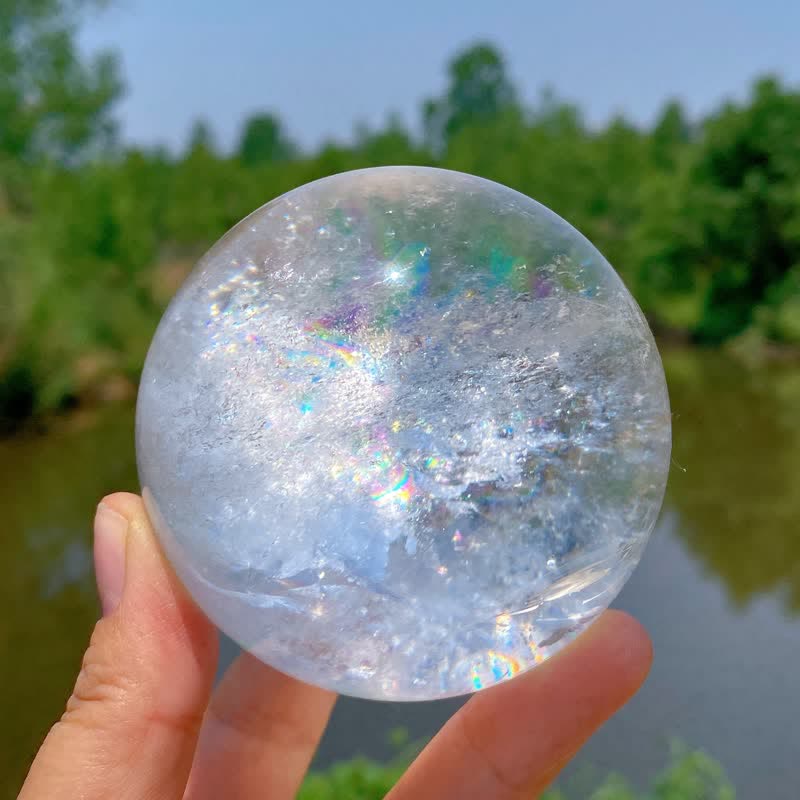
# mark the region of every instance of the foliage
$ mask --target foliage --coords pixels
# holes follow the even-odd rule
[[[245,122],[237,149],[237,155],[241,163],[247,167],[254,167],[263,163],[288,160],[295,152],[295,148],[283,129],[281,121],[274,114],[258,114],[251,117]]]
[[[113,123],[109,115],[110,106],[122,91],[115,58],[106,52],[90,63],[80,57],[74,39],[75,24],[83,7],[98,5],[87,0],[0,0],[0,154],[29,161],[53,159],[69,163],[92,145],[113,133]]]
[[[589,795],[589,800],[735,800],[735,793],[720,766],[712,759],[700,751],[688,751],[676,746],[670,765],[653,782],[650,788],[643,792],[636,791],[623,777],[611,775]],[[403,772],[404,765],[399,763],[382,766],[363,758],[335,765],[325,772],[312,774],[305,781],[298,795],[298,800],[379,800],[385,796]],[[552,789],[543,795],[541,800],[568,800],[570,795],[559,789]]]
[[[522,103],[501,56],[490,44],[480,43],[457,54],[448,67],[448,87],[421,108],[424,135],[418,139],[393,115],[378,130],[358,129],[351,143],[328,142],[312,153],[301,153],[275,114],[259,113],[244,122],[234,153],[221,153],[208,122],[195,123],[183,154],[123,147],[115,138],[112,110],[122,87],[113,55],[82,59],[75,43],[76,25],[98,0],[0,0],[0,298],[0,429],[13,429],[26,417],[104,394],[96,384],[113,377],[135,382],[150,337],[166,301],[193,260],[232,225],[262,203],[298,185],[340,171],[384,164],[428,164],[466,171],[505,183],[545,203],[587,235],[618,269],[655,327],[702,342],[719,343],[732,338],[800,345],[800,96],[774,79],[759,80],[747,102],[727,105],[702,121],[690,122],[679,103],[669,102],[650,130],[617,117],[598,130],[585,125],[579,110],[546,89],[531,107]]]
[[[459,54],[453,59],[448,68],[449,82],[448,90],[442,98],[428,100],[424,105],[423,112],[427,143],[435,153],[440,153],[460,130],[476,123],[489,122],[507,113],[519,111],[514,87],[507,76],[504,61],[495,48],[487,43],[479,43]]]
[[[756,82],[749,102],[741,106],[729,104],[705,122],[702,135],[687,153],[685,167],[663,183],[662,191],[672,193],[666,203],[645,205],[644,242],[647,252],[641,254],[641,282],[669,293],[681,293],[697,288],[703,295],[697,318],[692,321],[692,332],[701,340],[717,343],[741,332],[762,315],[770,335],[796,341],[797,282],[796,273],[800,258],[800,148],[796,145],[800,134],[800,93],[785,90],[774,77]],[[792,319],[784,320],[787,310]]]

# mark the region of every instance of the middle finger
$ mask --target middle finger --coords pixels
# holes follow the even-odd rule
[[[234,662],[213,695],[204,720],[185,800],[248,800],[265,797],[271,800],[290,800],[295,794],[311,761],[336,699],[334,693],[298,681],[264,664],[246,652]]]

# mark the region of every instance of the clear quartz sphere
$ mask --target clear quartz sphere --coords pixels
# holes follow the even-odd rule
[[[590,623],[615,597],[639,559],[663,499],[670,452],[670,412],[661,361],[645,319],[616,273],[595,248],[564,220],[533,200],[501,185],[462,173],[420,167],[387,167],[344,173],[303,186],[268,203],[238,224],[204,256],[165,313],[147,356],[137,404],[137,454],[145,501],[166,553],[191,594],[220,629],[260,659],[289,674],[347,695],[389,700],[422,700],[469,693],[512,677],[547,659]]]

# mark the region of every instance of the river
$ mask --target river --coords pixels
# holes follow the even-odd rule
[[[718,353],[669,349],[664,356],[674,417],[673,464],[665,507],[643,560],[614,605],[632,612],[650,629],[657,656],[649,681],[635,699],[588,743],[565,779],[578,798],[597,775],[616,769],[641,785],[666,763],[673,738],[704,750],[722,763],[741,798],[797,800],[800,783],[800,584],[800,368],[782,363],[752,369]],[[1,615],[0,797],[14,797],[37,745],[64,705],[98,611],[91,566],[91,517],[101,495],[118,489],[136,490],[132,408],[116,408],[91,416],[75,416],[46,435],[31,435],[0,441],[0,503],[4,522],[0,550],[7,573],[0,587]],[[387,732],[400,725],[414,737],[431,735],[459,704],[459,700],[420,704],[383,704],[345,699],[339,703],[316,759],[319,766],[360,753],[383,759],[391,753]]]

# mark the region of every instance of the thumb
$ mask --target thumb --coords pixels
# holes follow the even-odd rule
[[[215,629],[192,602],[164,560],[139,496],[115,493],[101,501],[95,519],[95,562],[104,616],[96,626],[71,698],[60,721],[52,728],[34,762],[19,800],[92,800],[111,797],[123,800],[171,800],[182,797],[189,774],[199,729],[210,693],[216,666],[217,638]]]

